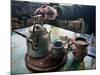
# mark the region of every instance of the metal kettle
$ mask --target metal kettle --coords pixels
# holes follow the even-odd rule
[[[40,58],[45,56],[48,55],[48,54],[50,50],[50,32],[47,31],[46,28],[41,25],[37,24],[36,24],[33,29],[33,31],[29,38],[28,37],[27,44],[27,52],[29,55],[30,56],[36,58]]]

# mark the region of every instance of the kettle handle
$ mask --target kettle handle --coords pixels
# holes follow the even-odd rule
[[[27,37],[27,40],[31,43],[32,47],[32,48],[35,52],[37,50],[37,46],[36,48],[32,39],[28,39]]]
[[[35,50],[37,49],[34,44],[33,40],[32,39],[28,39],[27,36],[17,31],[12,31],[16,33],[17,33],[17,34],[22,36],[23,37],[27,39],[25,40],[28,40],[32,45],[32,49]]]

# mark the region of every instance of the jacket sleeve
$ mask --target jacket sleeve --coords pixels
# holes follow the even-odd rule
[[[95,33],[96,22],[95,24],[96,16],[96,6],[91,6],[93,5],[89,6],[91,5],[74,5],[70,6],[66,5],[67,6],[58,5],[60,6],[56,6],[53,8],[57,9],[58,13],[58,17],[57,15],[56,19],[67,20],[76,20],[80,18],[83,18],[86,24],[85,25],[86,33],[91,34],[92,33],[96,34]]]
[[[81,18],[89,18],[89,16],[91,12],[92,8],[91,10],[92,6],[82,5],[73,5],[67,6],[69,5],[63,6],[60,5],[53,8],[57,9],[58,13],[57,19],[69,20],[73,20]]]

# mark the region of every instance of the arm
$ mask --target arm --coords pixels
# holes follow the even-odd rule
[[[57,15],[56,19],[69,20],[76,20],[80,18],[83,18],[85,22],[85,33],[89,34],[94,33],[95,35],[95,28],[96,24],[95,21],[96,11],[95,13],[96,9],[96,6],[81,5],[75,5],[69,6],[65,5],[67,6],[63,6],[59,5],[61,6],[57,6],[53,7],[57,10],[58,14],[58,17]],[[49,23],[52,24],[52,22]]]
[[[57,9],[58,15],[56,18],[58,19],[69,20],[75,20],[81,18],[90,18],[88,17],[92,16],[91,10],[92,12],[94,10],[93,6],[79,5],[66,6],[68,5],[64,6],[59,5],[61,6],[56,6],[53,8]]]

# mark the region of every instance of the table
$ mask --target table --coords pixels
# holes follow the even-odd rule
[[[25,54],[27,53],[27,49],[26,40],[25,38],[19,35],[14,32],[12,32],[11,37],[11,72],[12,74],[16,74],[17,72],[17,74],[21,73],[19,74],[28,73],[32,73],[29,69],[28,70],[25,64]],[[44,27],[46,27],[49,33],[50,29],[52,31],[50,37],[51,35],[51,42],[53,42],[59,40],[59,36],[67,36],[69,38],[74,38],[76,36],[80,36],[81,34],[70,31],[56,27],[48,25],[49,24],[45,24]],[[73,60],[73,58],[72,60],[73,56],[71,52],[68,53],[68,58],[64,65],[60,68],[57,70],[55,71],[64,71],[69,70],[68,67]],[[86,65],[85,64],[86,69],[92,69],[91,66],[94,60],[94,64],[95,62],[94,58],[92,62],[92,58],[88,56],[84,59],[86,60],[84,61]],[[29,36],[28,32],[29,33],[30,30],[31,32],[32,27],[28,27],[30,28],[26,28],[15,30],[27,36],[27,37]],[[77,65],[75,65],[75,68],[70,68],[73,70],[85,69],[83,67],[79,68],[80,67],[80,63],[77,63]],[[84,64],[82,63],[81,65],[83,66]],[[88,65],[89,64],[91,65]]]

